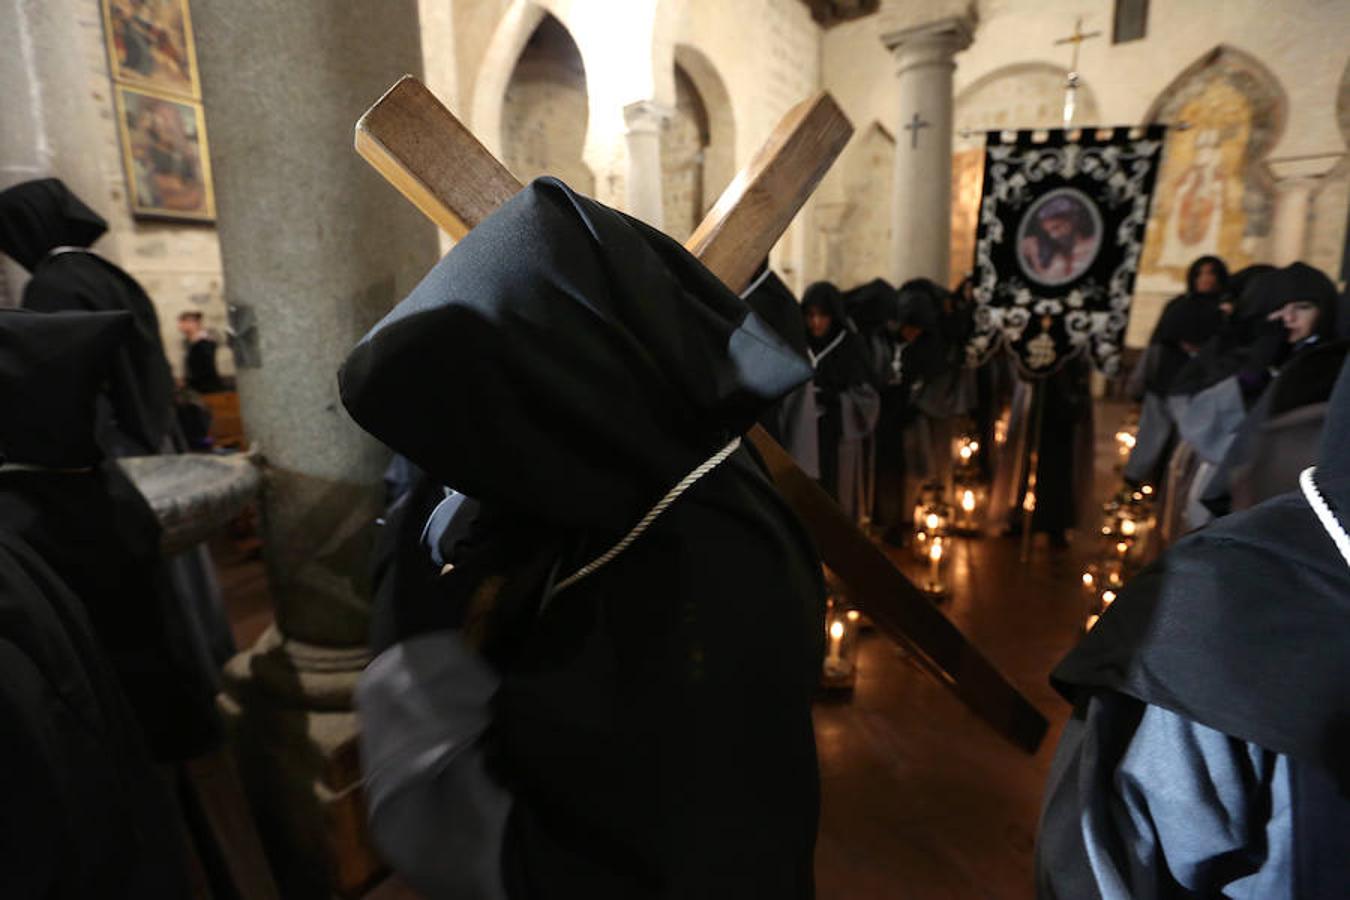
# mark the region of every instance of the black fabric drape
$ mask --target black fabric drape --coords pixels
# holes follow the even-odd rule
[[[436,553],[455,568],[442,577],[411,553],[415,591],[382,593],[376,620],[382,644],[428,630],[460,627],[468,613],[482,613],[481,650],[503,676],[487,748],[495,770],[515,797],[505,850],[505,881],[516,898],[812,897],[812,851],[819,806],[810,710],[823,644],[823,595],[818,556],[747,447],[704,477],[610,565],[540,607],[551,576],[564,577],[609,547],[676,483],[754,421],[765,407],[808,378],[811,369],[767,324],[670,239],[549,179],[533,183],[470,233],[354,350],[339,376],[343,400],[358,423],[427,472],[429,480],[462,490],[476,507],[435,543]],[[409,542],[429,540],[417,523],[438,489],[408,494],[408,514],[388,532],[397,566]],[[398,610],[429,597],[447,613]]]

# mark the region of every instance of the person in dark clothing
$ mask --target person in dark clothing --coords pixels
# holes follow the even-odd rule
[[[806,290],[801,306],[807,334],[809,360],[815,371],[814,380],[816,404],[819,411],[818,432],[820,482],[855,522],[861,513],[866,460],[863,443],[875,427],[880,401],[864,344],[844,312],[840,291],[828,282],[817,282]]]
[[[107,229],[105,220],[79,200],[59,179],[50,178],[21,183],[0,193],[0,250],[33,274],[24,290],[21,306],[40,312],[126,310],[134,316],[136,330],[116,363],[108,394],[112,404],[102,412],[101,442],[109,456],[153,455],[171,449],[174,435],[172,374],[166,358],[154,305],[136,280],[120,268],[88,249]]]
[[[1302,474],[1299,489],[1218,521],[1178,542],[1130,582],[1074,651],[1056,668],[1051,681],[1075,707],[1057,750],[1044,800],[1037,850],[1038,895],[1045,900],[1158,900],[1195,897],[1325,900],[1344,897],[1350,875],[1350,673],[1350,490],[1350,371],[1344,367],[1334,391],[1317,464]]]
[[[823,586],[819,558],[755,455],[736,438],[771,404],[810,377],[810,366],[676,242],[547,178],[534,181],[468,234],[352,352],[338,377],[344,405],[361,426],[455,492],[435,543],[443,565],[425,560],[413,575],[437,593],[429,614],[377,616],[386,642],[357,689],[372,835],[396,870],[427,895],[524,898],[811,897],[818,782],[810,706],[823,656]],[[416,603],[416,596],[395,591],[386,603]],[[403,533],[423,535],[414,515]]]
[[[1123,475],[1129,484],[1158,483],[1175,441],[1176,427],[1167,409],[1166,399],[1174,379],[1201,348],[1219,333],[1233,307],[1232,297],[1228,293],[1228,270],[1219,257],[1205,256],[1194,261],[1187,272],[1187,292],[1167,301],[1145,351],[1144,402],[1137,439]]]
[[[0,249],[33,274],[22,294],[22,308],[46,314],[65,311],[124,311],[131,314],[134,328],[120,351],[99,400],[98,442],[106,458],[118,458],[183,452],[187,448],[175,414],[173,375],[164,351],[156,309],[137,280],[89,248],[106,230],[106,222],[76,197],[59,179],[50,178],[20,183],[0,193]],[[204,673],[214,679],[234,648],[212,562],[205,545],[198,545],[168,560],[178,602],[207,643],[200,662]]]
[[[97,397],[135,323],[124,313],[38,313],[0,310],[0,716],[4,723],[0,749],[0,863],[6,898],[150,898],[176,900],[190,895],[180,821],[167,786],[150,761],[179,759],[216,744],[222,738],[211,689],[197,678],[192,665],[179,666],[181,643],[156,587],[159,528],[144,501],[115,466],[103,462],[95,425]]]
[[[789,452],[802,470],[813,477],[819,477],[818,416],[814,392],[807,382],[766,410],[760,417],[760,423],[771,436]],[[741,296],[751,309],[762,319],[804,360],[809,359],[809,346],[799,304],[789,288],[769,267],[767,260]]]
[[[1092,403],[1090,389],[1090,368],[1086,358],[1079,356],[1071,359],[1057,372],[1043,380],[1040,386],[1042,410],[1032,531],[1047,533],[1054,548],[1063,549],[1069,545],[1066,532],[1078,524],[1080,500],[1090,485]],[[1021,529],[1023,518],[1022,509],[1013,510],[1015,533]],[[1018,496],[1026,496],[1025,478],[1023,488]]]
[[[916,399],[928,379],[939,371],[943,363],[944,347],[939,328],[941,297],[931,282],[917,279],[878,301],[876,310],[868,319],[867,338],[878,367],[875,377],[880,387],[880,406],[876,435],[876,489],[872,513],[873,524],[882,529],[883,539],[896,546],[904,542],[906,528],[912,520],[906,501],[907,458],[914,450],[906,446],[909,429],[919,415]]]
[[[218,346],[203,325],[203,315],[197,311],[185,311],[178,316],[178,327],[188,347],[184,359],[185,384],[199,394],[217,393],[226,390],[226,386],[217,369],[216,358]]]

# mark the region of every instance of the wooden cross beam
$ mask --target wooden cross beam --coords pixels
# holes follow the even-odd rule
[[[859,605],[887,635],[911,652],[921,665],[999,733],[1027,752],[1034,752],[1046,732],[1047,721],[895,567],[880,549],[862,534],[833,501],[762,428],[755,427],[748,436],[768,465],[775,484],[810,532],[826,562],[848,586]],[[358,152],[431,219],[458,240],[523,187],[418,80],[406,75],[357,122],[355,143]],[[746,168],[736,177],[685,246],[734,291],[741,290],[819,182],[852,134],[852,126],[829,95],[821,92],[792,109]]]

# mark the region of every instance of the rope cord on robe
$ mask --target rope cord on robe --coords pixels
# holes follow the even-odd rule
[[[808,355],[813,369],[818,368],[818,364],[841,344],[849,332],[841,331],[839,335],[832,341],[818,354],[808,348]]]
[[[1305,497],[1324,528],[1335,544],[1348,566],[1350,566],[1350,536],[1340,522],[1323,497],[1314,480],[1315,467],[1309,467],[1300,474],[1300,485]]]
[[[637,524],[628,534],[606,552],[568,577],[557,583],[541,607],[541,613],[551,600],[563,591],[592,575],[613,561],[638,539],[663,513],[700,480],[723,463],[741,447],[742,439],[738,436],[717,453],[695,469],[665,495]]]

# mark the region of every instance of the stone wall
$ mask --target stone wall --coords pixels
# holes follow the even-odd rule
[[[109,219],[109,232],[97,248],[139,280],[155,303],[166,350],[176,373],[182,370],[183,343],[176,326],[178,313],[187,310],[202,311],[207,328],[223,339],[227,322],[219,244],[215,228],[211,225],[166,223],[133,219],[129,211],[126,180],[116,120],[114,89],[108,60],[99,0],[79,0],[80,56],[84,59],[89,96],[97,112],[97,141],[90,151],[90,162],[96,165],[105,193],[94,205]],[[233,355],[224,347],[216,359],[223,374],[234,372]],[[205,111],[208,142],[210,135],[210,108]]]

